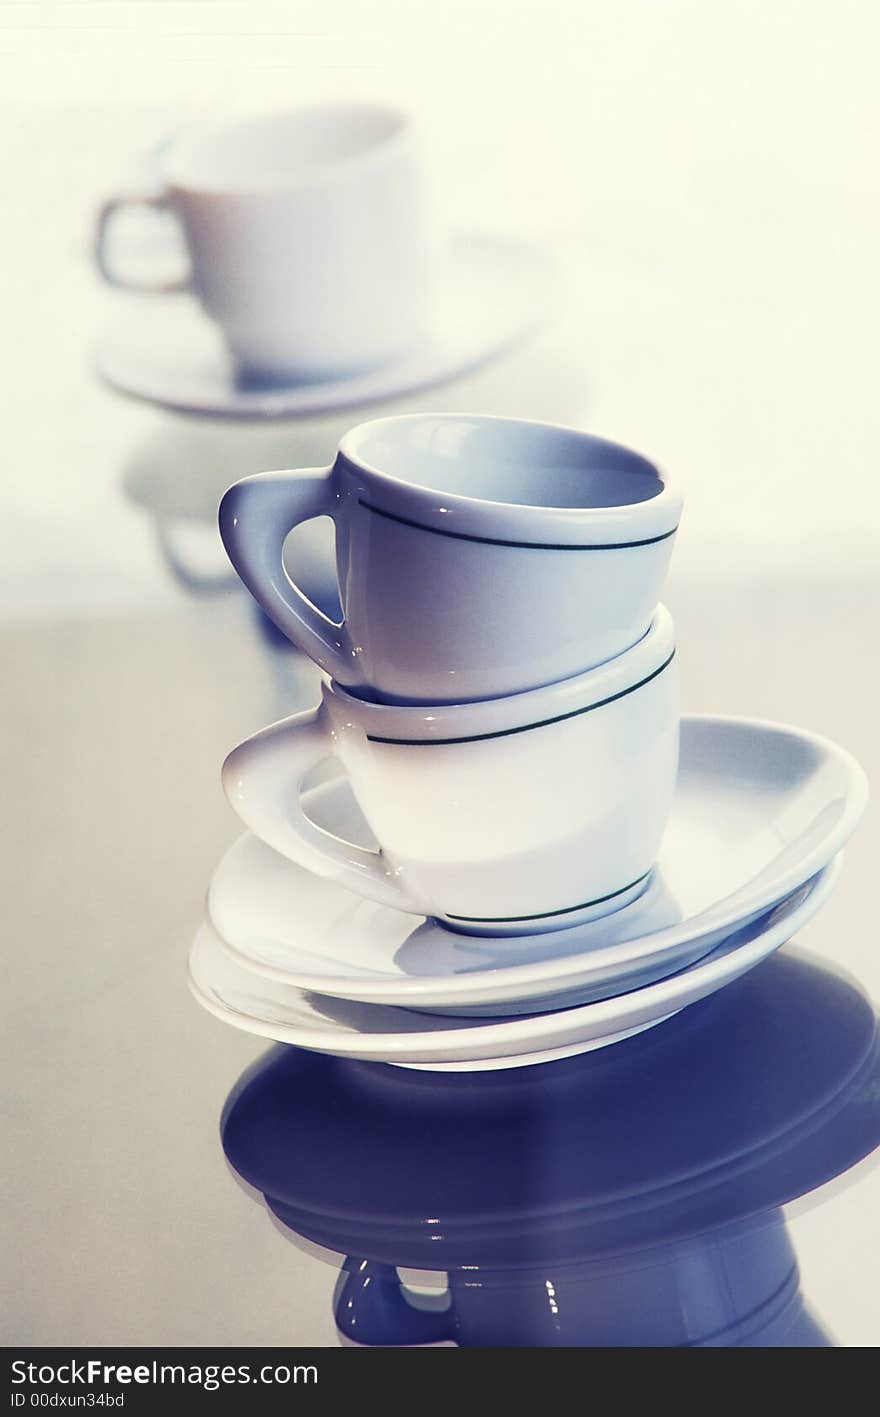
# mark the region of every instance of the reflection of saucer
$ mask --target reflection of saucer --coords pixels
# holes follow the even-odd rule
[[[587,1323],[603,1313],[621,1323],[620,1292],[596,1284],[603,1263],[641,1278],[655,1261],[664,1286],[638,1308],[650,1325],[655,1307],[680,1308],[686,1346],[695,1336],[692,1320],[700,1314],[715,1333],[730,1311],[730,1284],[765,1276],[764,1243],[784,1206],[838,1177],[880,1143],[880,1040],[871,1004],[850,980],[793,950],[785,950],[715,996],[640,1037],[575,1061],[515,1073],[436,1077],[376,1065],[349,1063],[290,1048],[274,1048],[240,1079],[227,1101],[221,1126],[224,1150],[235,1172],[299,1238],[333,1253],[370,1255],[391,1265],[444,1272],[467,1267],[518,1287],[526,1274],[584,1274],[589,1288]],[[707,1304],[710,1247],[725,1279],[716,1303]],[[734,1247],[746,1233],[754,1238],[750,1260]],[[496,1311],[506,1323],[512,1310],[504,1303]],[[686,1243],[698,1236],[702,1260]],[[539,1312],[520,1300],[519,1315]],[[600,1301],[604,1292],[615,1297],[610,1309]],[[671,1289],[673,1270],[685,1288]]]
[[[188,296],[119,296],[126,310],[114,328],[100,340],[96,353],[97,368],[102,377],[118,390],[174,410],[238,418],[279,418],[318,413],[396,396],[449,379],[497,355],[535,328],[546,313],[552,284],[552,261],[545,245],[504,235],[461,235],[450,243],[438,290],[436,327],[409,356],[376,370],[343,379],[285,387],[242,388],[237,386],[219,333]]]
[[[840,865],[835,862],[755,921],[729,938],[699,963],[643,988],[577,1007],[512,1018],[462,1019],[414,1012],[406,1009],[331,999],[263,978],[228,955],[209,924],[202,925],[190,953],[190,985],[197,1000],[218,1018],[248,1033],[337,1056],[425,1066],[469,1064],[472,1070],[537,1063],[617,1042],[624,1036],[651,1027],[739,978],[787,941],[819,909],[833,887]]]
[[[743,719],[687,716],[682,720],[680,766],[674,800],[651,886],[636,902],[594,923],[532,936],[479,939],[359,898],[339,885],[310,874],[247,834],[228,851],[213,876],[208,895],[208,917],[230,954],[244,967],[277,982],[337,998],[447,1012],[462,1010],[494,1015],[577,1003],[640,987],[693,962],[826,865],[843,845],[864,810],[865,777],[846,752],[811,734]],[[369,848],[375,846],[345,780],[338,778],[309,793],[303,804],[317,827]]]

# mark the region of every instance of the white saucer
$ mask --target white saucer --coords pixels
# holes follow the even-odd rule
[[[430,1010],[498,1016],[581,1003],[645,985],[704,956],[725,937],[774,904],[827,864],[852,832],[865,805],[867,789],[863,772],[846,752],[823,739],[788,728],[733,718],[687,717],[682,720],[681,760],[675,800],[652,883],[637,902],[597,922],[550,933],[497,940],[456,933],[438,924],[365,901],[291,863],[248,833],[232,846],[216,870],[208,892],[208,918],[229,953],[251,972],[287,985],[341,999]],[[367,846],[374,844],[344,779],[335,779],[310,793],[306,809],[317,825]]]
[[[460,375],[507,349],[537,326],[547,312],[553,281],[553,262],[548,248],[540,242],[496,234],[467,233],[450,240],[437,294],[436,326],[415,351],[383,368],[343,379],[284,387],[241,388],[236,385],[220,334],[189,295],[115,297],[122,311],[115,326],[99,341],[95,354],[97,372],[117,390],[176,411],[232,417],[269,419],[314,414],[401,395]]]
[[[797,929],[813,916],[830,893],[840,865],[834,862],[772,909],[729,938],[702,961],[645,988],[574,1008],[499,1020],[466,1020],[418,1013],[401,1008],[334,1000],[269,980],[232,959],[209,924],[202,925],[190,953],[190,986],[197,1000],[218,1018],[248,1033],[336,1056],[406,1064],[431,1065],[469,1064],[472,1070],[546,1061],[549,1055],[564,1056],[559,1050],[584,1051],[660,1022],[732,982],[790,939]]]

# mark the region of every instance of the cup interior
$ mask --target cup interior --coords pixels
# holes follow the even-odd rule
[[[168,178],[173,184],[191,189],[249,190],[270,187],[296,187],[363,159],[404,133],[407,126],[406,116],[390,108],[368,105],[336,105],[297,109],[199,130],[182,138],[171,150],[166,164]]]
[[[660,471],[643,457],[619,445],[574,430],[507,419],[446,415],[403,417],[361,425],[343,439],[342,450],[373,474],[435,492],[500,503],[537,507],[590,508],[620,507],[649,501],[665,489]]]

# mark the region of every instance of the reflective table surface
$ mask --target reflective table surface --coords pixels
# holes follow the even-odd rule
[[[224,1098],[245,1066],[266,1051],[262,1043],[225,1027],[198,1009],[185,987],[185,960],[212,866],[238,828],[218,785],[220,758],[239,737],[315,696],[315,677],[299,658],[261,637],[246,599],[232,594],[183,602],[165,613],[7,623],[0,632],[8,686],[2,710],[8,985],[3,1069],[8,1165],[4,1179],[6,1340],[35,1343],[334,1343],[331,1304],[336,1268],[284,1239],[225,1166],[217,1130]],[[686,708],[744,713],[806,724],[847,744],[876,779],[880,764],[869,665],[855,653],[877,622],[880,587],[678,584],[669,598],[678,622]],[[795,1206],[790,1225],[810,1303],[841,1343],[872,1346],[880,1333],[880,1300],[870,1264],[878,1239],[878,1178],[865,1163],[848,1178]],[[833,898],[797,942],[851,972],[875,998],[880,990],[872,894],[878,838],[875,809],[868,812]]]

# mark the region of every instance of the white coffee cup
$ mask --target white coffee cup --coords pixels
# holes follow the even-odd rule
[[[96,237],[96,262],[110,284],[143,290],[193,289],[207,314],[219,325],[240,374],[257,379],[313,380],[340,376],[383,364],[416,342],[428,323],[431,292],[431,248],[423,170],[413,120],[392,107],[352,104],[301,108],[223,124],[195,125],[172,139],[161,152],[159,166],[163,187],[159,192],[116,197],[100,209]],[[170,210],[182,224],[191,271],[179,281],[150,284],[126,279],[108,255],[108,232],[118,210],[131,204]]]
[[[233,750],[223,767],[223,784],[236,813],[261,840],[295,862],[364,896],[409,912],[433,916],[464,932],[502,935],[555,929],[605,915],[635,899],[647,885],[672,800],[678,757],[677,683],[672,619],[661,605],[646,635],[625,654],[587,673],[547,687],[489,702],[426,708],[382,705],[356,698],[335,684],[325,686],[321,705],[268,728]],[[300,799],[308,772],[330,755],[342,760],[358,804],[381,849],[374,853],[330,834],[306,818]]]
[[[330,468],[253,475],[230,487],[220,506],[220,532],[231,560],[245,584],[274,622],[337,682],[364,696],[391,703],[446,703],[495,698],[570,677],[626,651],[646,632],[661,593],[683,500],[652,462],[619,445],[558,425],[470,414],[413,414],[374,420],[346,433]],[[344,619],[337,625],[317,610],[292,582],[282,564],[283,544],[294,525],[324,514],[335,522],[337,573]]]

